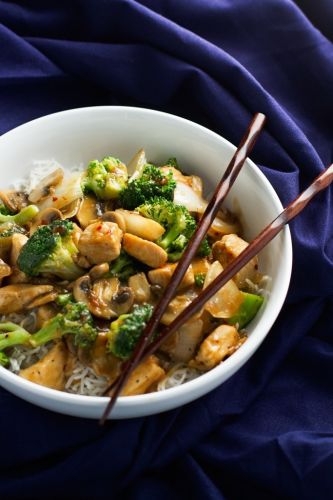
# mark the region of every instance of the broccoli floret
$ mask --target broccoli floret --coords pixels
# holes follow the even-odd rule
[[[39,331],[31,336],[30,343],[33,345],[38,346],[67,334],[73,335],[74,340],[74,344],[80,347],[87,348],[91,347],[95,342],[97,335],[97,331],[94,326],[92,316],[87,306],[81,302],[67,302],[63,309],[63,312],[59,313],[48,321]]]
[[[160,168],[150,164],[146,164],[140,177],[129,181],[128,186],[120,193],[120,202],[122,207],[126,209],[132,210],[157,196],[172,201],[176,183],[171,172],[167,174],[163,173]]]
[[[162,225],[167,231],[155,242],[160,246],[167,251],[169,261],[174,262],[180,259],[188,243],[196,228],[196,221],[190,214],[186,207],[181,205],[177,205],[170,201],[159,198],[155,198],[150,202],[140,206],[137,209],[141,215],[154,220]],[[206,256],[211,252],[207,240],[205,240],[201,243],[198,254],[202,256]]]
[[[177,160],[174,156],[173,158],[169,158],[165,164],[165,166],[169,166],[178,169],[176,170],[180,170]]]
[[[126,186],[128,176],[127,175],[127,167],[118,159],[110,156],[104,158],[102,161],[94,160],[89,163],[86,174],[83,180],[83,188],[84,192],[94,192],[98,199],[107,200],[118,198],[119,194]]]
[[[24,246],[21,251],[18,258],[18,268],[30,276],[36,276],[42,273],[49,273],[66,280],[74,280],[83,274],[83,270],[76,265],[72,258],[79,252],[72,239],[72,233],[74,229],[73,223],[67,220],[55,220],[51,224],[39,227]]]
[[[45,324],[40,330],[33,334],[30,333],[21,327],[11,322],[0,323],[0,331],[5,333],[0,333],[0,355],[5,359],[6,354],[2,352],[8,348],[17,345],[24,345],[33,348],[43,345],[53,340],[58,339],[64,335],[72,335],[74,339],[74,344],[80,347],[87,348],[91,347],[94,343],[97,336],[97,331],[94,326],[92,316],[87,307],[84,303],[76,302],[78,303],[68,302],[62,311],[45,323]]]
[[[194,275],[194,277],[195,285],[199,288],[203,288],[204,283],[206,275],[206,273],[198,273]]]
[[[1,203],[0,204],[0,214],[5,215],[12,215],[12,211],[5,205]]]
[[[107,351],[124,360],[130,357],[144,329],[152,314],[153,307],[149,304],[144,304],[140,306],[135,305],[131,313],[122,315],[115,321],[111,323],[110,330],[108,336]]]
[[[133,258],[129,255],[123,250],[122,250],[118,258],[113,261],[112,262],[109,267],[109,276],[118,278],[122,281],[126,281],[129,277],[141,271],[142,267],[141,263]]]
[[[39,210],[37,206],[33,205],[29,205],[16,214],[11,214],[6,210],[1,207],[0,212],[0,224],[3,223],[11,222],[18,225],[23,226],[29,222],[38,214]]]

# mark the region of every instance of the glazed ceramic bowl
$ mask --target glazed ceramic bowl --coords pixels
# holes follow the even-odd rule
[[[8,187],[15,179],[25,177],[35,160],[55,159],[64,167],[82,164],[86,165],[89,160],[112,154],[127,162],[140,147],[144,148],[150,161],[161,162],[171,156],[175,156],[186,173],[198,175],[203,178],[206,194],[211,193],[224,171],[236,147],[217,134],[193,122],[168,114],[146,109],[126,107],[109,107],[105,106],[76,109],[49,115],[25,124],[7,133],[0,138],[0,187]],[[248,326],[248,339],[232,356],[215,368],[196,379],[178,387],[155,393],[119,398],[112,414],[112,418],[129,418],[150,415],[178,407],[194,400],[214,389],[234,374],[253,355],[269,332],[283,305],[289,285],[292,263],[292,249],[289,228],[287,227],[260,253],[260,270],[272,278],[267,286],[265,303],[255,318]],[[283,209],[276,193],[267,179],[251,160],[247,160],[228,197],[227,205],[241,216],[246,239],[251,239]],[[84,418],[100,418],[107,402],[106,398],[75,395],[43,387],[26,380],[0,366],[0,384],[7,390],[32,403],[57,412]]]

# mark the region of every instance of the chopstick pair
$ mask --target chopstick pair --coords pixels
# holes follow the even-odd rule
[[[203,239],[206,235],[223,202],[236,179],[246,159],[252,150],[257,139],[262,129],[266,119],[262,113],[257,113],[252,120],[248,128],[221,179],[188,245],[173,274],[172,278],[168,284],[161,299],[155,308],[151,318],[142,334],[130,359],[123,364],[122,371],[118,380],[107,389],[106,394],[113,387],[114,391],[100,421],[101,426],[104,424],[129,376],[144,354],[146,356],[146,348],[178,286],[182,280]],[[150,345],[147,352],[154,352],[151,347],[156,344],[156,350],[160,343],[161,336],[160,336],[154,343]],[[168,327],[167,335],[171,334],[169,331],[173,324]],[[205,295],[209,287],[199,296]]]

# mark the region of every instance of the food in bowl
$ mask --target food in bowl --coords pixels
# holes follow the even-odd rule
[[[166,161],[160,166],[147,162],[145,152],[141,149],[126,166],[122,161],[111,156],[91,161],[86,169],[68,172],[53,163],[47,174],[39,178],[38,171],[32,171],[32,181],[22,188],[0,193],[0,265],[2,284],[0,291],[0,363],[23,378],[47,387],[76,394],[99,396],[118,378],[123,361],[129,358],[153,310],[168,283],[207,204],[203,196],[203,183],[201,177],[183,173],[175,158]],[[133,372],[122,393],[126,396],[164,390],[186,382],[215,367],[236,351],[247,339],[244,328],[256,315],[263,302],[261,286],[264,278],[258,271],[258,259],[254,258],[207,303],[203,309],[186,323],[160,347],[159,351],[142,362]],[[169,325],[175,318],[248,244],[242,237],[241,225],[235,214],[221,209],[185,275],[174,298],[162,318],[162,325]]]

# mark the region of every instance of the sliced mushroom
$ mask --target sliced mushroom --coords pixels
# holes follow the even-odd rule
[[[80,253],[86,257],[87,257],[91,264],[98,264],[114,260],[119,256],[121,248],[122,232],[116,223],[109,222],[96,222],[86,227],[79,239],[78,246]]]
[[[10,285],[0,288],[0,314],[8,314],[21,311],[29,307],[30,304],[38,298],[48,294],[54,291],[53,285],[47,285],[15,284],[17,285]]]
[[[227,325],[222,325],[217,328],[203,341],[195,358],[189,364],[189,366],[202,371],[208,371],[216,366],[227,357],[231,355],[243,342],[239,335],[239,334],[235,327]]]
[[[125,233],[123,237],[123,248],[127,253],[150,267],[155,268],[161,267],[163,265],[167,262],[168,256],[166,252],[160,247],[154,243],[150,241],[145,240],[129,233]]]
[[[51,223],[56,220],[60,220],[64,218],[63,217],[62,213],[58,209],[51,207],[43,210],[39,212],[37,216],[35,217],[34,221],[31,225],[30,230],[30,236],[37,230],[39,226],[43,225],[47,225]]]
[[[0,198],[6,207],[11,211],[15,213],[19,212],[21,209],[25,208],[28,204],[28,199],[26,193],[19,191],[15,191],[9,190],[11,191],[0,191]]]
[[[134,295],[132,289],[129,287],[123,286],[119,286],[117,292],[113,295],[111,303],[112,310],[119,316],[128,312],[129,312],[133,305],[134,301]]]
[[[64,175],[64,171],[60,168],[59,168],[49,174],[41,180],[31,192],[29,196],[29,201],[33,203],[37,203],[48,197],[54,190],[55,186],[62,182]]]
[[[160,224],[153,220],[146,218],[135,212],[122,209],[118,209],[113,213],[120,214],[125,224],[125,231],[149,241],[155,241],[159,238],[164,234],[165,230]]]
[[[141,363],[134,369],[129,378],[121,394],[122,396],[126,396],[143,394],[155,383],[162,379],[165,375],[165,371],[160,367],[157,356],[150,356]]]
[[[85,275],[74,282],[73,293],[76,301],[84,302],[88,307],[91,313],[98,317],[106,319],[114,318],[129,311],[133,305],[134,299],[133,292],[127,287],[122,287],[118,278],[99,279],[93,283],[89,275]]]
[[[154,285],[158,284],[164,289],[168,284],[177,266],[177,264],[168,263],[163,266],[159,268],[148,271],[148,276],[150,283]],[[194,283],[194,275],[192,265],[190,265],[186,271],[185,275],[182,280],[178,287],[178,291],[188,287],[192,286]]]
[[[76,214],[76,217],[81,227],[84,229],[95,221],[98,217],[97,201],[95,197],[89,195],[84,197],[80,205]]]
[[[101,217],[103,221],[116,223],[123,232],[127,231],[126,230],[126,225],[125,220],[121,213],[116,211],[107,211]]]

